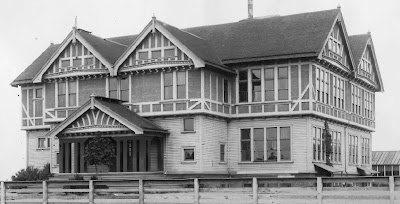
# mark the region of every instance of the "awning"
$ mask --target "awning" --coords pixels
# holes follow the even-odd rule
[[[314,163],[314,165],[318,168],[322,169],[331,173],[339,172],[343,172],[340,170],[335,168],[322,163]]]
[[[369,175],[381,173],[379,172],[371,169],[365,168],[367,167],[358,166],[357,169],[358,173],[363,176],[367,176]]]

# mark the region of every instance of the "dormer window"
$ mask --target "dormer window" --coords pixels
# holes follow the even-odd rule
[[[364,52],[364,53],[359,66],[359,73],[360,75],[365,77],[373,81],[374,81],[374,78],[372,74],[372,65],[371,60],[372,62],[371,55],[368,49]]]
[[[330,34],[328,42],[329,53],[329,57],[330,57],[337,60],[342,63],[343,51],[342,39],[340,35],[339,29],[333,29],[333,30]]]

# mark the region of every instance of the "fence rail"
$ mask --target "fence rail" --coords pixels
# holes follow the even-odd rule
[[[145,180],[141,179],[131,180],[115,180],[63,181],[1,182],[1,204],[12,203],[88,203],[92,204],[97,203],[193,203],[197,204],[204,203],[251,203],[255,204],[262,203],[324,203],[340,202],[355,203],[395,203],[400,202],[400,177],[328,177],[324,178],[318,177],[316,178],[231,178],[209,179],[204,178],[184,179],[173,179]]]

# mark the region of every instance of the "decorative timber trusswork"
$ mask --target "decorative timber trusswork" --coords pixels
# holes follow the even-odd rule
[[[45,73],[44,78],[50,80],[55,78],[70,77],[76,77],[86,75],[104,75],[109,73],[109,72],[105,65],[101,63],[99,59],[98,59],[78,40],[76,40],[75,43],[71,42],[66,47]]]
[[[96,108],[97,109],[91,109],[81,116],[66,128],[63,132],[66,133],[75,133],[103,131],[128,131],[129,129],[113,118],[109,115],[103,112]]]
[[[193,67],[193,61],[180,49],[175,45],[166,37],[162,33],[155,29],[155,31],[148,34],[144,39],[137,47],[129,56],[124,62],[121,67],[120,72],[126,72],[145,69],[156,69],[163,68],[161,69],[176,67]]]

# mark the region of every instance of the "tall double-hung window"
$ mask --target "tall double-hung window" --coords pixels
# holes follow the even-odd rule
[[[289,89],[288,72],[288,68],[287,66],[285,67],[278,67],[278,100],[288,100],[289,96]]]
[[[164,72],[163,77],[163,88],[164,88],[163,92],[164,100],[179,99],[185,99],[187,94],[186,95],[187,89],[187,72],[185,71],[174,71],[170,72]]]
[[[267,68],[265,69],[264,70],[264,77],[265,97],[265,101],[274,101],[275,99],[275,81],[274,68]]]
[[[316,68],[316,93],[317,101],[321,102],[322,103],[329,104],[329,97],[330,97],[329,93],[330,77],[329,79],[330,74],[329,72],[320,68]]]
[[[358,164],[358,136],[349,135],[349,163],[352,164]]]
[[[129,100],[129,78],[127,77],[122,78],[112,77],[114,78],[109,78],[108,89],[109,98],[117,99],[128,102]]]
[[[57,107],[76,107],[78,98],[77,99],[78,87],[77,81],[64,81],[62,82],[58,82],[57,84],[58,88],[57,101]]]
[[[370,162],[370,140],[367,138],[362,138],[361,141],[361,149],[362,147],[361,152],[362,164],[369,164]]]
[[[248,102],[248,74],[247,70],[243,70],[239,71],[239,102]]]
[[[240,130],[241,138],[241,162],[270,162],[291,161],[291,127],[261,127],[259,128],[246,128]]]
[[[252,82],[252,102],[260,102],[261,100],[261,70],[259,69],[252,69],[251,72],[252,80],[251,84]]]
[[[363,90],[361,88],[356,85],[351,84],[351,98],[352,108],[352,112],[356,114],[361,115],[361,95],[363,92]]]

